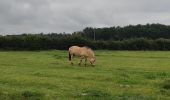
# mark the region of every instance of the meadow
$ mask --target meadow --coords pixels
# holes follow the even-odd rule
[[[84,65],[78,66],[78,58],[74,58],[74,65],[70,65],[68,61],[68,55],[67,51],[52,50],[50,51],[0,51],[0,100],[170,100],[170,51],[115,51],[99,50],[95,51],[96,57],[96,66],[92,67],[89,63],[86,67]]]

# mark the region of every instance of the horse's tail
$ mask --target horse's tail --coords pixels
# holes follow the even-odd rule
[[[71,61],[71,55],[69,50],[68,54],[69,52],[69,61]]]

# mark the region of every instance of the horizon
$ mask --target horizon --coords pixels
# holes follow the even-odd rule
[[[28,32],[16,34],[18,33],[15,34],[5,33],[4,34],[2,33],[0,33],[0,36],[15,35],[19,35],[30,34],[34,35],[35,33],[35,35],[38,34],[54,34],[52,33],[57,34],[72,34],[76,32],[82,32],[83,30],[83,29],[88,28],[94,28],[95,29],[102,28],[100,29],[105,28],[119,27],[123,28],[129,26],[135,26],[139,25],[143,26],[148,25],[154,25],[152,24],[157,25],[161,25],[170,26],[170,25],[166,24],[168,25],[164,24],[158,23],[147,23],[145,24],[135,24],[133,25],[131,24],[123,26],[118,26],[114,25],[116,26],[102,27],[90,27],[92,26],[88,27],[85,27],[81,30],[79,30],[72,32],[48,32],[44,33],[46,32],[41,32],[30,33]]]

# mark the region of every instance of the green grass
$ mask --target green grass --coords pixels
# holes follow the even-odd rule
[[[86,68],[84,65],[78,66],[78,58],[74,59],[74,65],[72,66],[69,64],[67,56],[67,51],[60,51],[55,50],[51,51],[33,51],[35,52],[27,51],[1,51],[0,54],[0,100],[65,100],[170,100],[170,51],[105,51],[95,51],[96,55],[96,66],[94,67],[90,66],[90,63]]]

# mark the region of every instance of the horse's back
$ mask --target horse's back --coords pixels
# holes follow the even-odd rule
[[[87,56],[94,56],[94,53],[92,49],[86,46],[82,47],[76,46],[72,46],[69,48],[69,52],[76,55]]]
[[[80,47],[76,46],[72,46],[69,48],[69,52],[73,54],[78,55],[80,54]]]
[[[75,46],[71,46],[70,48],[69,46],[69,51],[78,49],[79,48],[81,47]]]

